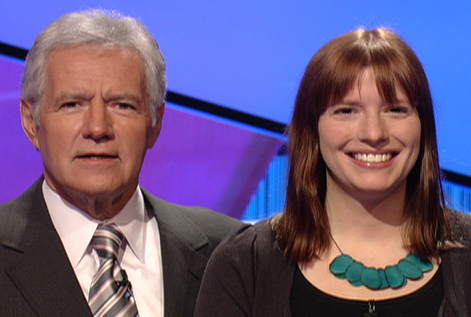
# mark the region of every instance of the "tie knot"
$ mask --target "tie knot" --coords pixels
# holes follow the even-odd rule
[[[121,245],[124,236],[115,224],[107,225],[100,224],[97,228],[93,236],[92,241],[92,245],[95,250],[100,258],[109,258],[113,257],[117,259],[118,251]]]

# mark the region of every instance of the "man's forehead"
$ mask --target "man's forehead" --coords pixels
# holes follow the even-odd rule
[[[132,48],[126,47],[128,46],[101,44],[78,44],[73,45],[67,45],[55,48],[49,52],[48,57],[46,61],[48,66],[54,64],[54,60],[59,56],[74,56],[84,54],[85,51],[90,56],[94,56],[97,58],[120,55],[124,57],[132,58],[138,60],[143,64],[143,60],[140,55],[138,51]]]
[[[110,48],[106,46],[86,45],[79,46],[70,46],[58,49],[51,53],[46,73],[46,90],[50,93],[54,92],[55,98],[70,97],[73,95],[79,96],[83,99],[92,98],[95,93],[104,94],[106,99],[113,98],[118,98],[115,96],[131,95],[135,98],[142,99],[146,89],[145,74],[144,67],[139,68],[139,56],[132,50],[125,47],[115,48]]]
[[[138,53],[134,50],[124,47],[114,47],[91,45],[82,45],[78,46],[69,46],[56,49],[51,52],[47,60],[46,71],[48,75],[52,72],[63,71],[72,73],[79,72],[89,69],[92,73],[98,67],[104,67],[103,70],[116,71],[122,71],[127,70],[131,73],[140,72],[139,75],[145,77],[145,71],[144,64]]]

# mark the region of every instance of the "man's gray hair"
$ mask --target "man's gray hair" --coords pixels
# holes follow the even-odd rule
[[[60,17],[45,28],[36,38],[32,48],[26,57],[25,68],[22,84],[22,96],[34,104],[34,121],[39,125],[39,115],[40,101],[47,85],[45,73],[49,56],[55,50],[69,47],[87,45],[97,45],[112,48],[130,48],[137,52],[142,58],[146,79],[146,91],[150,104],[153,126],[156,122],[157,110],[164,101],[167,86],[165,61],[156,41],[150,32],[135,18],[124,16],[118,13],[93,9],[85,11],[68,13]]]

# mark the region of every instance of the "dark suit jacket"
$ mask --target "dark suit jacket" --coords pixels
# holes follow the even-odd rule
[[[16,200],[0,205],[0,316],[16,317],[31,316],[71,316],[83,317],[92,315],[61,241],[49,216],[42,192],[42,177]],[[160,232],[164,280],[165,316],[192,316],[201,280],[208,258],[221,239],[230,231],[240,226],[240,222],[232,218],[201,208],[189,208],[165,202],[144,191],[144,196],[147,208],[155,214]]]

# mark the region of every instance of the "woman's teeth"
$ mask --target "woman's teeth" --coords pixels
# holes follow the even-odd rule
[[[353,155],[353,156],[356,160],[366,162],[373,163],[377,163],[386,162],[392,159],[393,155],[389,153],[385,154],[364,154],[358,153]]]

